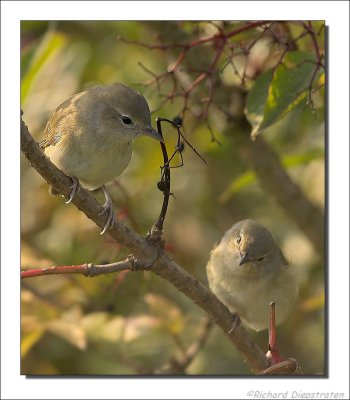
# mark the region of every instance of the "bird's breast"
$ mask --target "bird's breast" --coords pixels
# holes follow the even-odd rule
[[[96,189],[120,176],[130,162],[132,153],[132,142],[111,142],[101,141],[98,143],[94,141],[81,141],[77,137],[65,135],[55,146],[50,146],[45,149],[46,154],[56,166],[68,175],[77,177],[82,185],[90,190]]]

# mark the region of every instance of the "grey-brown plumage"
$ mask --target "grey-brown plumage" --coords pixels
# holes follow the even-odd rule
[[[148,135],[161,141],[160,135],[152,127],[149,107],[144,97],[125,85],[117,83],[109,86],[96,86],[75,95],[60,105],[52,114],[46,126],[43,140],[39,143],[52,162],[68,175],[77,177],[82,185],[90,190],[95,189],[114,179],[122,173],[130,161],[132,150],[132,140],[141,135]]]
[[[104,185],[118,177],[129,164],[132,153],[132,140],[141,135],[146,135],[161,141],[161,135],[151,127],[151,114],[146,100],[143,96],[132,89],[120,83],[107,86],[96,86],[75,95],[61,104],[52,114],[46,126],[43,139],[39,144],[54,164],[73,179],[72,192],[69,201],[73,198],[78,186],[78,181],[85,187],[90,190],[102,187],[104,191],[106,199],[104,210],[107,214],[107,222],[103,232],[115,222],[110,197]]]
[[[233,312],[237,312],[244,323],[254,330],[266,329],[269,325],[269,305],[273,300],[276,305],[276,320],[278,324],[284,321],[297,298],[298,290],[298,282],[296,268],[288,264],[282,252],[269,231],[261,224],[253,220],[248,219],[237,223],[225,233],[220,243],[212,250],[207,266],[207,273],[210,290]]]

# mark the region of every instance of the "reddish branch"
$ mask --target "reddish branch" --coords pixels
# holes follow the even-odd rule
[[[320,51],[317,41],[316,36],[316,34],[312,26],[311,20],[306,22],[301,22],[302,26],[306,29],[305,33],[310,35],[311,40],[314,48],[317,60],[316,65],[311,78],[307,90],[308,88],[308,103],[311,107],[313,111],[315,111],[314,106],[312,94],[316,92],[315,91],[319,89],[319,87],[314,90],[313,89],[314,82],[317,76],[318,71],[322,68],[324,71],[324,64],[322,63],[323,55]]]
[[[306,22],[301,22],[303,27],[305,28],[307,32],[310,36],[315,50],[315,52],[317,59],[318,65],[324,68],[324,66],[322,63],[322,56],[320,52],[316,37],[316,35],[312,26],[311,20]]]
[[[25,271],[21,271],[21,279],[28,278],[50,275],[61,274],[81,274],[88,277],[94,277],[99,275],[118,272],[126,270],[133,270],[133,264],[131,259],[126,259],[126,260],[114,263],[101,265],[95,265],[90,263],[86,264],[67,266],[54,266],[45,268],[37,269],[30,269]]]
[[[123,37],[118,36],[118,39],[128,44],[132,44],[144,47],[151,50],[166,50],[179,48],[186,52],[189,49],[211,42],[215,41],[224,37],[227,39],[235,36],[243,32],[259,27],[263,26],[270,23],[272,21],[256,21],[254,22],[249,22],[231,31],[224,33],[222,31],[216,34],[209,36],[205,38],[195,40],[188,43],[179,43],[157,44],[149,44],[142,42],[133,40],[129,40]]]
[[[213,59],[207,71],[204,72],[195,79],[186,90],[185,93],[185,97],[189,93],[200,83],[207,77],[211,76],[211,75],[215,70],[217,64],[220,58],[226,42],[226,37],[222,35],[221,35],[217,37],[218,43],[219,43],[217,48]]]
[[[211,107],[222,108],[214,100],[216,81],[216,77],[223,69],[219,67],[219,63],[226,57],[225,66],[232,65],[234,72],[240,80],[243,87],[246,83],[246,79],[254,80],[264,67],[258,64],[256,71],[251,75],[247,76],[247,64],[253,62],[249,57],[251,50],[255,44],[264,37],[272,38],[270,45],[276,44],[282,47],[281,54],[272,54],[270,59],[276,58],[273,69],[282,63],[287,52],[297,50],[297,42],[304,37],[309,35],[315,51],[317,60],[315,70],[306,89],[308,93],[308,103],[314,111],[313,94],[320,88],[313,89],[320,68],[324,68],[322,61],[322,53],[318,45],[316,36],[320,32],[315,32],[310,21],[296,21],[296,25],[304,27],[304,32],[292,39],[288,26],[289,22],[267,21],[250,21],[226,32],[223,28],[216,25],[217,32],[209,36],[193,40],[189,37],[182,43],[170,43],[152,44],[120,38],[124,43],[139,45],[150,50],[171,51],[182,50],[176,56],[175,60],[164,72],[157,74],[141,64],[142,68],[153,77],[145,82],[145,86],[156,85],[162,100],[154,111],[158,110],[169,101],[172,102],[175,98],[182,99],[182,108],[179,112],[184,120],[189,112],[197,122],[194,126],[204,121],[210,132],[212,141],[217,141],[208,120],[208,115]],[[208,66],[203,68],[194,68],[190,65],[191,61],[197,63],[190,54],[190,50],[204,45],[203,54],[207,54]],[[244,40],[238,43],[229,40],[241,33],[259,28],[256,38]],[[243,70],[241,75],[234,64],[234,57],[242,55],[245,59]],[[161,85],[167,81],[172,82],[172,88],[166,93],[161,93]],[[207,94],[202,97],[203,87]],[[202,108],[194,107],[202,104]],[[200,73],[193,77],[193,73]],[[213,47],[207,47],[210,43]]]
[[[200,102],[205,103],[204,109],[200,114],[195,116],[200,121],[206,120],[210,107],[213,102],[214,88],[214,82],[213,75],[219,71],[218,64],[226,47],[230,46],[229,39],[243,32],[268,25],[268,27],[262,31],[257,40],[258,40],[271,25],[272,21],[255,21],[249,22],[227,32],[220,28],[218,32],[210,36],[182,43],[153,44],[149,44],[120,37],[119,39],[128,44],[133,44],[141,46],[151,50],[158,50],[165,51],[173,49],[181,49],[180,53],[177,57],[174,63],[169,66],[166,71],[160,74],[156,74],[141,63],[138,64],[153,78],[144,83],[147,87],[156,83],[159,93],[161,89],[160,84],[170,78],[173,83],[173,88],[166,94],[159,94],[164,98],[157,110],[164,105],[167,101],[171,101],[177,97],[183,97],[183,104],[181,114],[182,118],[185,118],[186,113],[192,110],[189,101],[195,88],[207,81],[209,82],[209,90],[205,100],[200,100]],[[178,84],[178,80],[175,75],[185,60],[189,50],[212,42],[215,48],[215,53],[208,68],[200,72],[198,76],[191,81],[181,93],[177,93]],[[208,124],[207,124],[212,136],[212,140],[216,141],[213,133]],[[252,42],[252,47],[255,43],[256,42]]]

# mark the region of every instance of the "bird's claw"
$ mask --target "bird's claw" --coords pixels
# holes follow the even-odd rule
[[[106,188],[103,185],[103,190],[105,197],[105,202],[99,215],[106,213],[107,217],[106,222],[100,234],[101,236],[105,233],[107,229],[109,229],[113,227],[116,221],[116,218],[113,209],[113,205],[112,200]]]
[[[80,187],[79,181],[76,177],[72,176],[71,175],[72,185],[70,187],[72,190],[70,194],[69,199],[64,203],[68,204],[72,201],[76,193],[79,191]]]
[[[102,207],[102,211],[98,214],[100,215],[106,213],[107,217],[106,222],[104,226],[102,231],[101,231],[100,235],[103,235],[106,231],[107,229],[112,228],[116,221],[116,219],[114,213],[112,204],[106,201],[104,205]]]
[[[232,316],[232,324],[230,330],[226,333],[230,334],[241,324],[241,320],[238,314],[237,313],[233,313]]]

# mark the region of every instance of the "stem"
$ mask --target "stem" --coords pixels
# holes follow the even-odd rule
[[[161,181],[164,185],[162,189],[164,196],[161,211],[156,223],[154,225],[158,231],[162,231],[165,218],[169,202],[170,192],[170,171],[169,160],[165,144],[160,142],[164,162],[163,167],[163,171]],[[156,123],[157,121],[157,127],[158,131],[162,138],[163,138],[161,123],[164,120],[161,118],[157,118]]]

